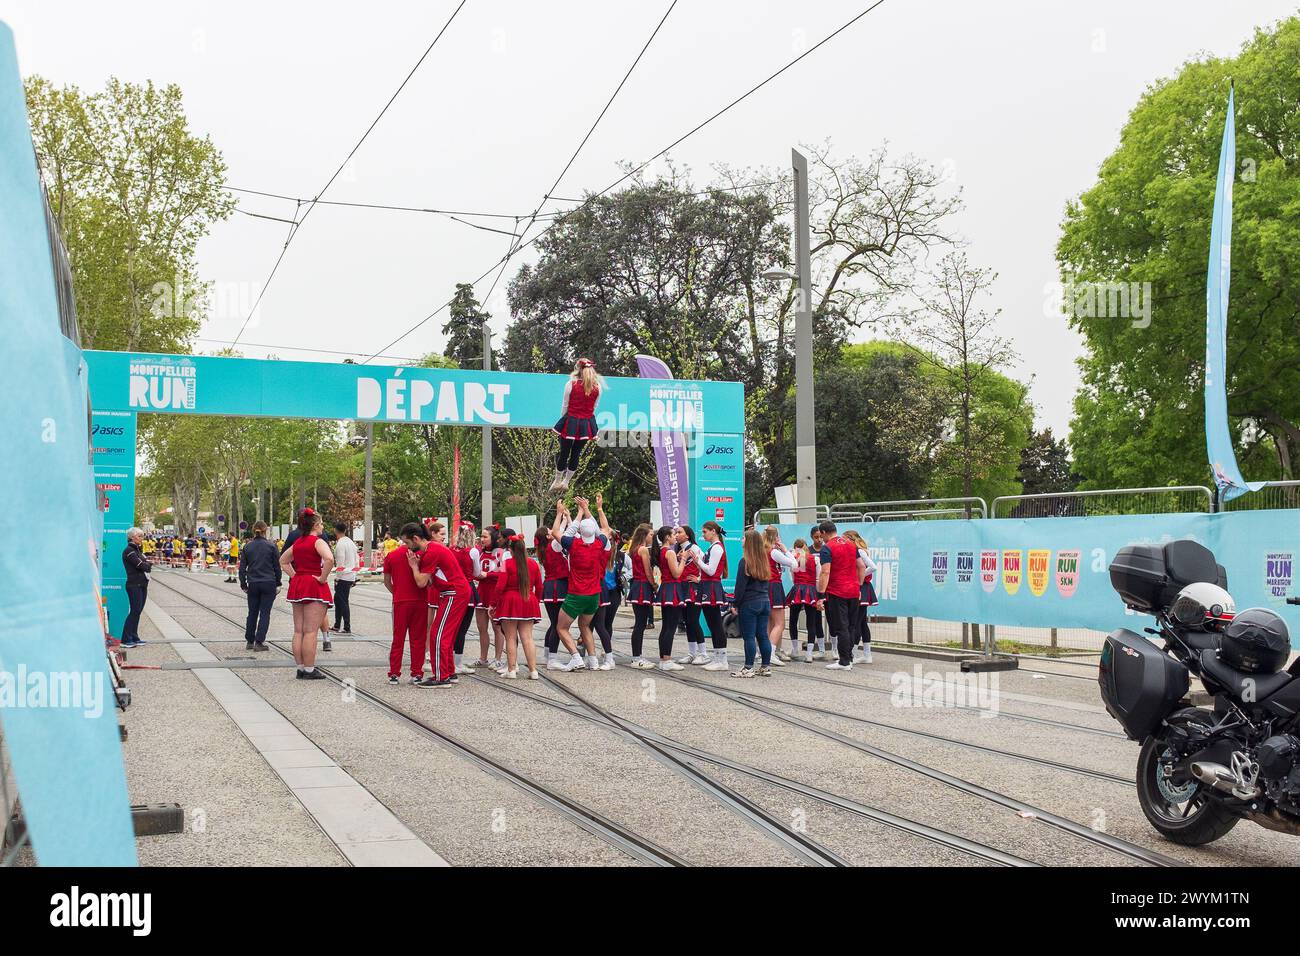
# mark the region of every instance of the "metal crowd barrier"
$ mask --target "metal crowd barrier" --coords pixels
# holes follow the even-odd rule
[[[992,501],[992,517],[1080,517],[1106,515],[1185,513],[1194,512],[1212,513],[1215,509],[1215,493],[1207,486],[1177,486],[1122,489],[1104,489],[1025,495],[999,496]]]
[[[851,502],[829,505],[831,519],[860,520],[871,514],[876,520],[910,520],[934,517],[983,518],[989,513],[985,501],[978,497],[955,497],[951,498],[911,499],[890,501]]]
[[[1300,508],[1300,481],[1294,480],[1270,481],[1257,491],[1244,494],[1230,501],[1221,503],[1220,510],[1226,511],[1270,510]]]

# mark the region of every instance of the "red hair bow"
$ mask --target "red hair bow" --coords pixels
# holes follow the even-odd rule
[[[511,542],[523,542],[525,539],[522,534],[517,534],[510,536],[508,540]]]
[[[308,516],[313,516],[317,513],[311,508],[307,507],[302,510],[301,514]]]
[[[581,358],[577,363],[580,368],[594,367],[595,363],[589,359]]]

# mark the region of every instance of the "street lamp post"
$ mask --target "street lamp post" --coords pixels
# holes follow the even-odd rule
[[[795,348],[796,396],[796,445],[797,513],[800,524],[815,522],[817,498],[813,370],[812,299],[807,173],[807,159],[797,150],[791,150],[796,201],[795,216],[795,252],[797,274],[776,268],[762,273],[762,278],[796,282],[796,325]]]
[[[795,237],[798,290],[796,304],[795,368],[796,374],[796,446],[797,500],[800,524],[815,521],[817,498],[813,368],[812,300],[808,180],[808,160],[796,149],[791,149],[795,192]]]

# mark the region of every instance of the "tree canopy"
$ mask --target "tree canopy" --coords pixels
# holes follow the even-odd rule
[[[1121,132],[1118,148],[1103,162],[1096,183],[1067,208],[1056,255],[1066,283],[1150,283],[1149,325],[1137,318],[1093,315],[1097,309],[1070,309],[1070,323],[1082,332],[1087,347],[1070,435],[1078,469],[1087,488],[1209,483],[1203,428],[1206,272],[1214,190],[1230,80],[1235,81],[1237,117],[1231,292],[1228,327],[1227,387],[1230,416],[1235,420],[1238,457],[1248,478],[1291,477],[1300,442],[1300,190],[1300,128],[1294,104],[1300,100],[1300,20],[1290,18],[1271,30],[1259,30],[1235,58],[1208,58],[1187,63],[1175,77],[1156,83],[1142,95]]]

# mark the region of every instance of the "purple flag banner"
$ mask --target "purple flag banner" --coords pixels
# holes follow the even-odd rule
[[[670,526],[689,524],[689,485],[686,438],[684,432],[652,431],[651,438],[654,445],[660,497],[664,524]],[[665,363],[657,357],[646,355],[636,355],[639,377],[657,379],[672,379],[673,375]]]

